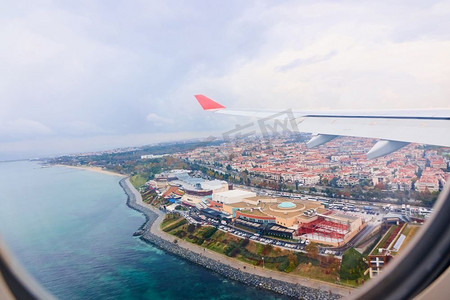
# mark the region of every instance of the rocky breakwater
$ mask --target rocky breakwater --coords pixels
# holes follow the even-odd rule
[[[172,241],[165,240],[151,233],[149,229],[158,216],[154,211],[137,203],[136,198],[134,194],[126,183],[125,179],[121,179],[120,184],[128,196],[127,205],[131,208],[141,212],[146,216],[146,221],[140,228],[144,233],[141,237],[141,239],[156,246],[161,249],[211,270],[226,277],[255,287],[262,288],[284,295],[300,299],[340,299],[339,295],[324,291],[278,280],[248,273],[220,262],[201,255],[181,247]]]

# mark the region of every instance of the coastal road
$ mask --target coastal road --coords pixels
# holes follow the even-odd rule
[[[343,286],[312,279],[287,274],[250,265],[209,250],[200,246],[196,245],[180,239],[177,239],[179,246],[196,253],[243,271],[244,272],[275,279],[325,291],[331,291],[336,294],[347,296],[354,292],[353,288]],[[160,225],[164,218],[164,213],[150,205],[143,202],[140,193],[130,184],[129,179],[125,179],[127,184],[135,195],[137,203],[150,209],[156,213],[158,217],[151,227],[149,232],[167,241],[172,242],[175,238],[175,237],[161,230]]]

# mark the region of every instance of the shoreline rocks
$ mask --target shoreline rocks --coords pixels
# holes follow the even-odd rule
[[[124,190],[127,195],[127,206],[144,214],[146,220],[141,226],[138,231],[143,233],[140,237],[140,239],[172,254],[204,267],[208,269],[224,276],[230,279],[238,281],[248,285],[269,290],[283,295],[300,299],[338,299],[342,297],[336,294],[287,282],[252,274],[244,272],[238,269],[180,247],[179,245],[161,238],[151,233],[149,229],[157,218],[158,214],[146,207],[139,205],[136,201],[134,193],[126,183],[125,178],[120,180],[119,184]]]

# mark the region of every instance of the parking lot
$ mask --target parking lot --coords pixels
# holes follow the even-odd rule
[[[305,252],[305,248],[310,242],[309,240],[301,239],[297,242],[292,242],[284,241],[267,237],[262,237],[256,233],[248,232],[239,228],[234,227],[227,224],[220,224],[217,220],[210,218],[201,218],[195,214],[191,214],[187,219],[190,223],[194,223],[198,224],[216,226],[220,230],[231,234],[237,237],[242,238],[247,238],[256,242],[263,244],[270,244],[278,247],[296,251]]]
[[[240,238],[246,238],[262,244],[268,244],[285,249],[300,252],[306,253],[305,248],[310,242],[307,238],[302,238],[297,241],[295,240],[291,242],[265,236],[261,236],[257,233],[246,231],[240,228],[238,228],[224,222],[221,223],[215,219],[206,217],[200,214],[196,211],[191,210],[189,213],[185,212],[185,216],[188,222],[195,224],[208,225],[217,227],[220,230],[228,233]],[[363,212],[352,212],[351,215],[357,215],[363,217],[368,222],[376,223],[382,218],[382,214],[377,215],[376,213],[370,214]],[[337,251],[337,250],[319,246],[319,255],[333,255],[338,258],[342,258],[343,251]]]
[[[230,226],[224,225],[219,225],[218,229],[229,233],[241,238],[247,238],[251,240],[256,241],[262,244],[269,244],[283,248],[287,249],[292,250],[304,251],[304,249],[309,242],[310,241],[301,240],[297,243],[292,243],[266,237],[261,237],[260,234],[247,232]]]

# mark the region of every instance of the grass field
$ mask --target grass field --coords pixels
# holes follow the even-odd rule
[[[163,230],[169,225],[173,224],[178,221],[182,218],[180,215],[171,214],[167,214],[165,218],[160,225],[162,230]]]
[[[393,225],[395,226],[391,226],[387,232],[382,238],[380,241],[373,250],[372,249],[371,255],[374,255],[378,253],[378,249],[383,246],[388,239],[392,233],[398,226],[399,225]]]
[[[406,237],[400,249],[398,250],[400,251],[406,247],[406,246],[412,239],[417,233],[421,226],[419,225],[411,225],[411,224],[407,226],[403,232],[403,233]]]
[[[143,185],[144,185],[147,180],[147,179],[143,177],[139,174],[135,175],[134,174],[131,178],[130,176],[130,181],[135,188],[137,189]]]
[[[355,285],[363,279],[366,279],[363,273],[367,270],[368,266],[363,260],[363,255],[361,254],[353,248],[351,248],[344,252],[340,270],[340,277],[341,281],[351,285]]]
[[[167,218],[167,216],[163,221],[161,225],[162,230],[170,233],[175,232],[183,229],[178,229],[186,224],[187,224],[187,220],[177,215],[168,215],[171,217]]]

